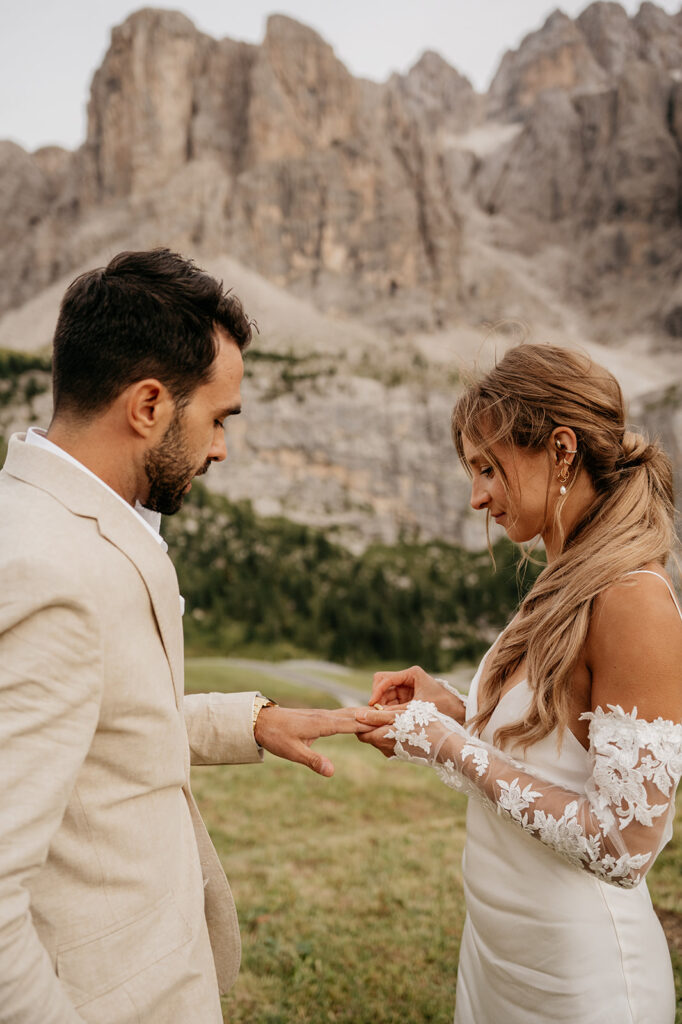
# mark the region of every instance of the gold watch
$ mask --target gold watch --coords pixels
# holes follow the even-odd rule
[[[255,734],[256,723],[260,712],[264,707],[276,705],[276,702],[260,693],[257,693],[254,698],[253,707],[253,722],[252,722],[254,733]]]

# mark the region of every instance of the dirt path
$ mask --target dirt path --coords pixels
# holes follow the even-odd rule
[[[339,664],[318,660],[292,660],[280,662],[262,661],[232,657],[220,659],[226,666],[254,670],[289,683],[319,690],[332,695],[343,707],[358,706],[366,703],[370,695],[371,683],[368,679],[367,691],[343,684],[342,679],[345,674],[351,675],[351,670]],[[467,691],[474,669],[463,668],[443,676],[453,685],[465,692]],[[333,676],[342,677],[338,681]]]
[[[237,668],[252,669],[289,683],[319,690],[332,695],[344,707],[363,705],[368,701],[369,689],[365,693],[335,680],[325,673],[343,674],[346,670],[341,666],[325,662],[307,661],[269,662],[230,657],[223,659],[226,665]]]

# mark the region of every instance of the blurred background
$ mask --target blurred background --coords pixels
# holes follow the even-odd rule
[[[72,277],[125,249],[167,245],[193,258],[237,293],[260,328],[246,359],[245,413],[228,428],[229,459],[194,488],[183,512],[163,524],[187,603],[185,622],[189,688],[261,688],[290,703],[350,703],[366,699],[372,669],[417,661],[466,685],[476,659],[508,618],[537,567],[518,580],[513,552],[495,533],[497,572],[491,570],[483,523],[468,507],[468,487],[449,437],[449,414],[462,379],[522,337],[583,348],[617,375],[628,398],[631,426],[661,435],[675,463],[678,487],[682,465],[682,20],[679,3],[567,3],[558,11],[542,0],[399,4],[376,0],[338,5],[293,1],[281,15],[263,6],[190,0],[179,11],[104,0],[55,5],[45,1],[4,11],[0,58],[0,448],[13,431],[50,422],[49,351],[59,300]],[[233,1022],[450,1020],[462,908],[457,886],[461,811],[451,795],[397,770],[387,796],[384,767],[344,741],[337,748],[346,773],[334,791],[272,763],[262,770],[260,793],[234,775],[199,777],[197,788],[247,922],[245,974],[227,1010]],[[681,902],[663,856],[657,902],[682,949]],[[242,785],[245,827],[263,856],[257,871],[227,826]],[[330,953],[326,901],[337,907],[345,885],[354,910]],[[328,823],[315,840],[288,831],[311,799]],[[393,948],[396,913],[410,921],[415,948],[425,947],[418,963]],[[374,959],[363,956],[355,900],[372,904]],[[363,787],[372,778],[384,822],[370,830]],[[270,827],[254,830],[252,810],[260,799]],[[365,892],[368,862],[385,882]],[[310,910],[301,921],[289,913],[299,897]],[[421,891],[406,863],[421,864]],[[339,855],[347,873],[331,882]],[[327,843],[329,874],[319,881]],[[415,848],[414,821],[426,823]],[[364,982],[379,995],[359,998]]]
[[[596,3],[570,16],[541,2],[419,5],[292,5],[330,36],[291,16],[197,0],[183,11],[108,2],[13,7],[3,37],[0,167],[0,436],[49,417],[47,357],[60,296],[73,276],[124,249],[167,245],[191,256],[236,291],[260,329],[246,361],[245,414],[229,427],[230,460],[215,468],[180,518],[167,526],[188,601],[187,640],[192,653],[314,655],[343,660],[423,660],[442,671],[481,652],[519,597],[512,557],[503,551],[496,581],[477,555],[485,546],[484,524],[468,507],[466,478],[455,462],[448,417],[463,373],[484,366],[527,330],[531,339],[583,347],[617,374],[629,399],[632,424],[662,435],[680,473],[682,454],[682,18],[678,5]],[[336,54],[337,39],[353,70]]]

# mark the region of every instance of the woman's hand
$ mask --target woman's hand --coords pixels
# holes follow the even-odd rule
[[[395,739],[387,736],[390,731],[397,714],[405,710],[406,705],[396,705],[388,709],[375,710],[371,709],[359,709],[355,711],[355,717],[360,726],[364,726],[368,731],[358,732],[357,737],[361,742],[368,743],[376,747],[384,756],[389,757],[393,756]]]
[[[428,701],[436,705],[437,709],[462,725],[466,716],[466,708],[462,700],[444,687],[442,683],[430,676],[420,667],[414,666],[410,668],[395,672],[379,672],[374,675],[372,692],[369,702],[370,706],[384,705],[392,709],[404,705],[412,700]]]

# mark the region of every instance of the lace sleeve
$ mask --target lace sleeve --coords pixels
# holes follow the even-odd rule
[[[445,679],[436,677],[435,682],[439,683],[446,691],[457,698],[463,706],[465,713],[467,709],[467,703],[468,697],[451,684]]]
[[[532,768],[469,733],[456,722],[441,714],[431,702],[412,701],[397,717],[388,735],[395,740],[394,757],[432,766],[446,785],[485,801],[497,814],[504,816],[577,867],[589,871],[605,881],[627,889],[637,885],[670,837],[675,791],[682,772],[682,725],[659,718],[652,722],[638,718],[636,708],[629,714],[616,704],[581,716],[590,720],[589,735],[592,772],[583,793],[574,792],[538,777]]]

